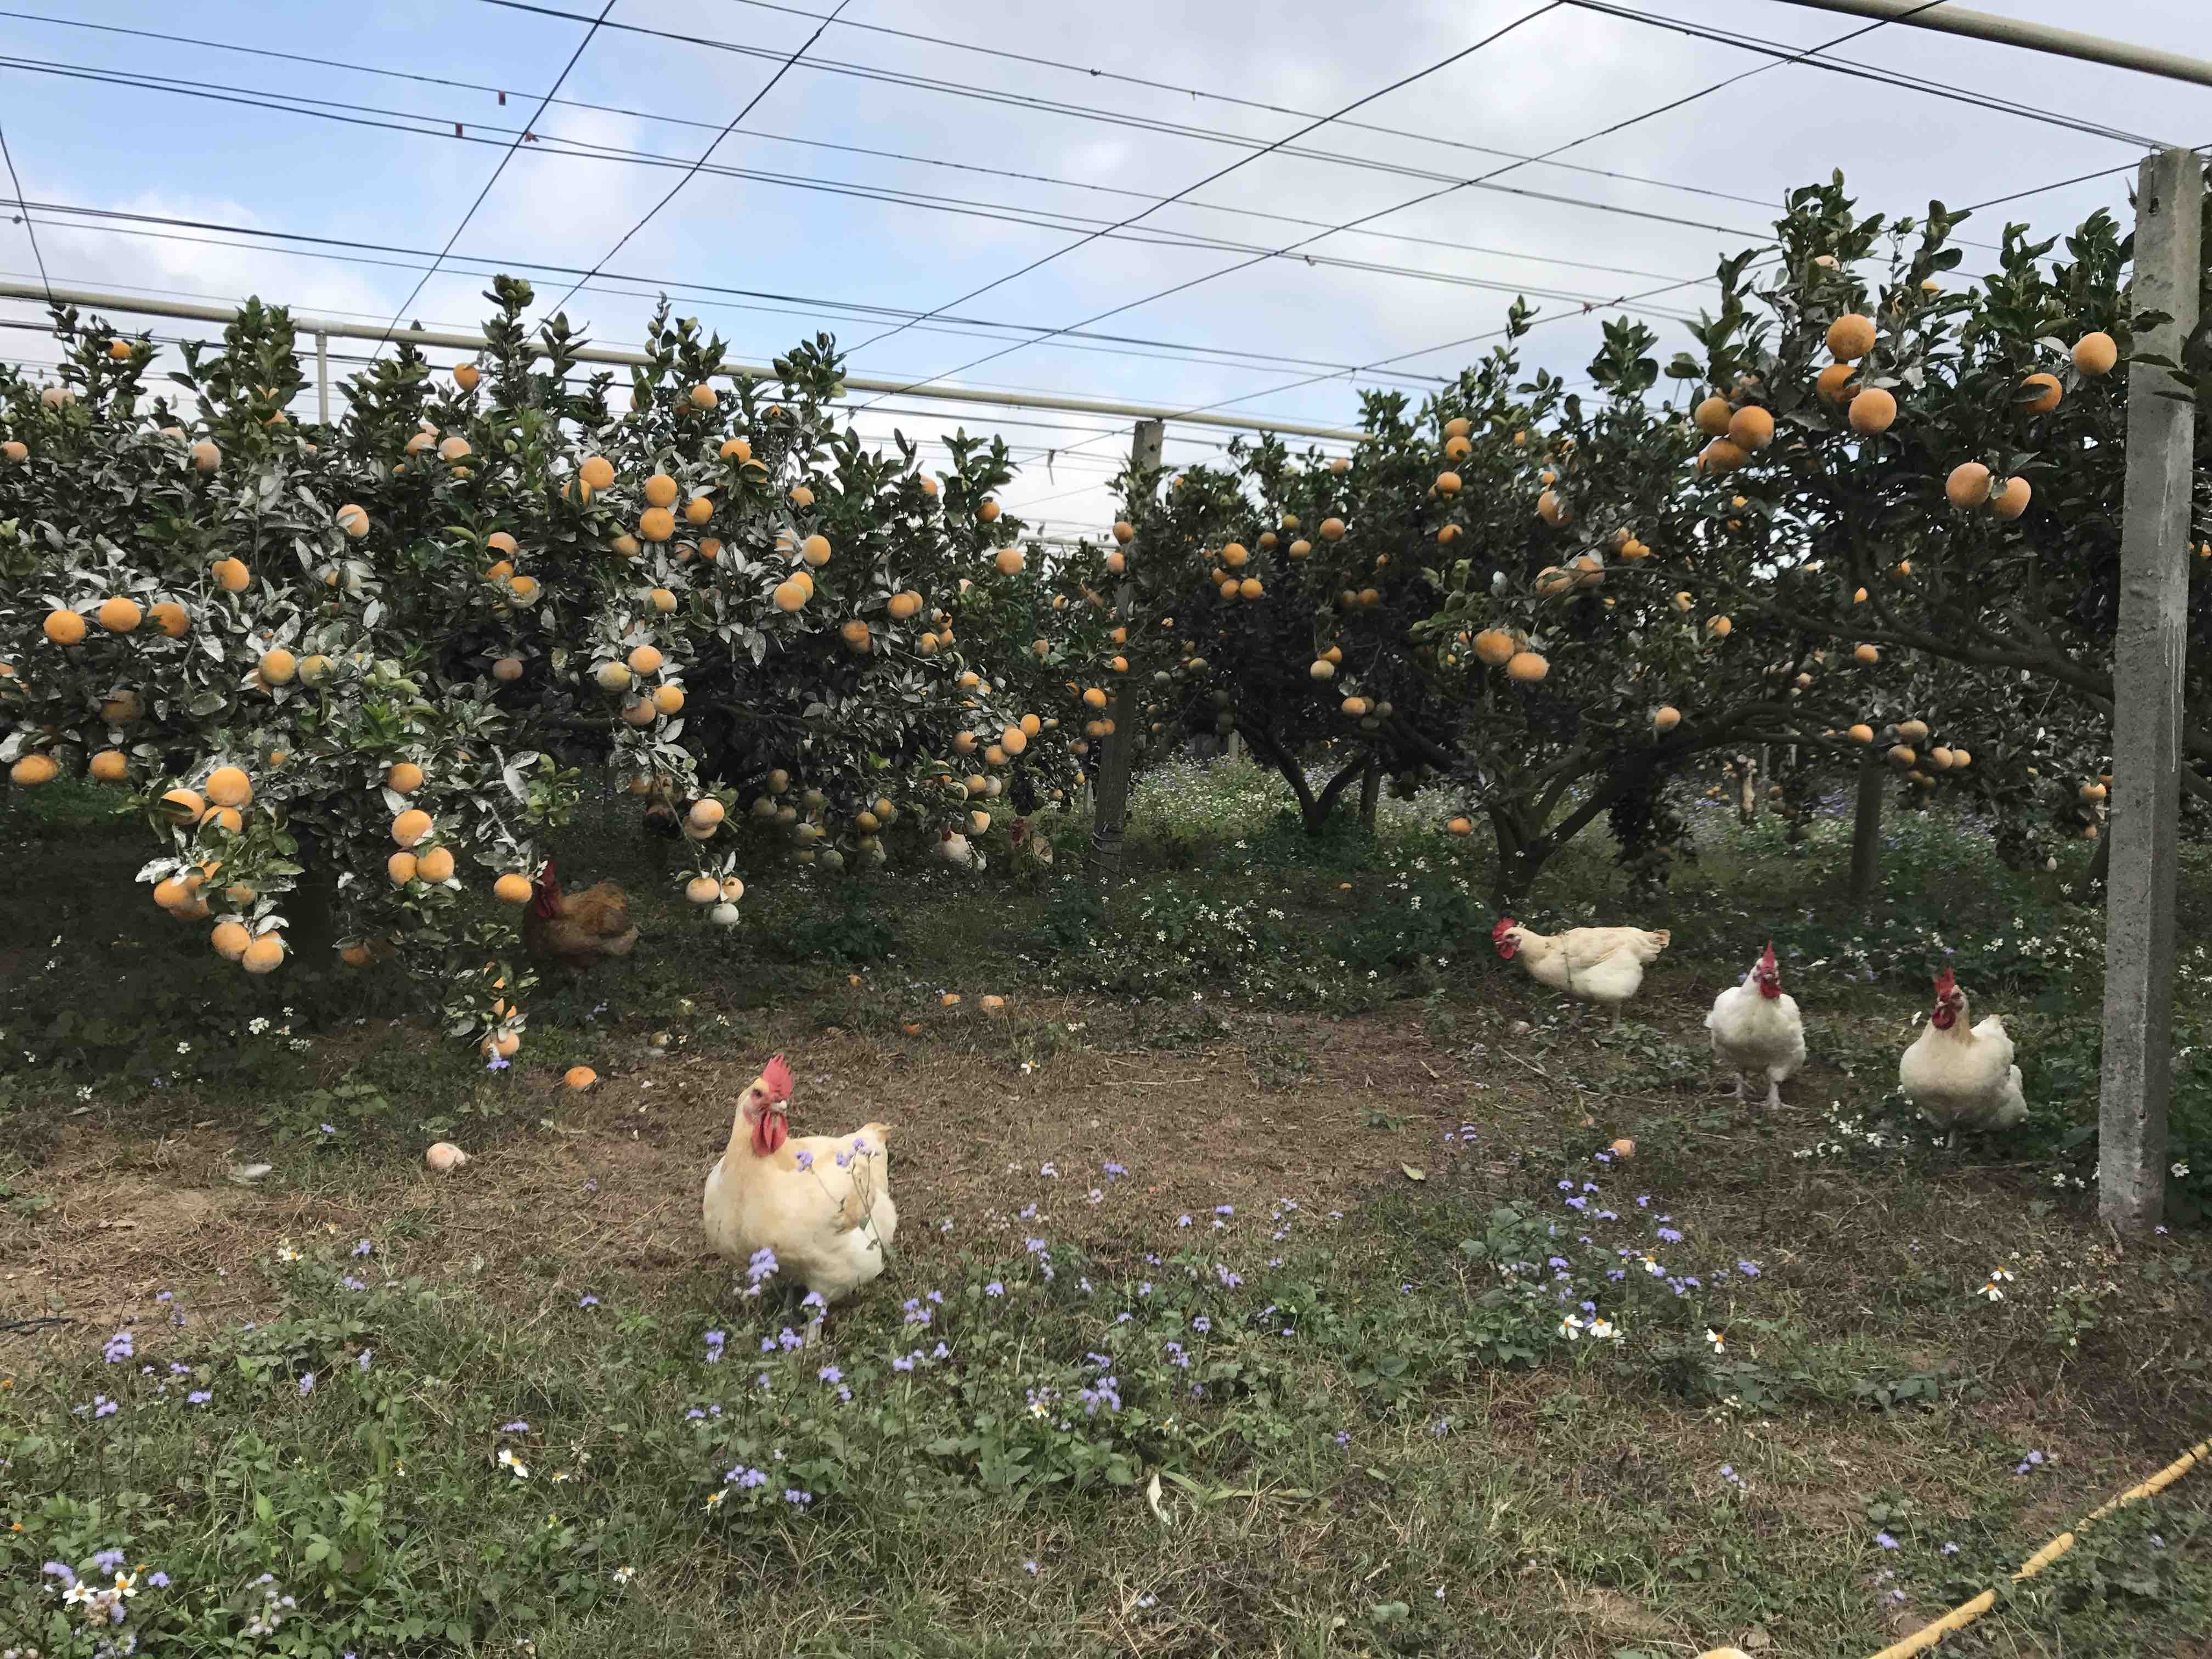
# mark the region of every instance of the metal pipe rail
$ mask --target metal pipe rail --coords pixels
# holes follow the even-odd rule
[[[847,375],[843,382],[849,390],[1000,407],[1011,407],[1178,423],[1356,444],[1366,437],[1361,431],[1310,423],[1194,411],[1116,401],[1014,392],[988,392],[968,387]],[[228,325],[239,314],[234,307],[149,299],[104,291],[0,281],[0,299],[60,302],[113,314],[161,317]],[[334,337],[378,342],[398,341],[464,351],[483,351],[490,343],[479,333],[418,329],[390,330],[362,324],[294,314],[294,331],[323,340]],[[579,361],[625,367],[646,366],[650,361],[643,353],[587,344],[574,354]],[[779,378],[769,366],[725,362],[722,373],[773,381]],[[320,384],[327,398],[326,372]]]

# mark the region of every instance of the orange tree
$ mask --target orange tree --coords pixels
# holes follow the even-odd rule
[[[747,383],[716,389],[721,344],[658,319],[624,413],[611,411],[608,376],[570,384],[580,341],[560,319],[531,339],[520,324],[528,286],[501,278],[485,360],[439,377],[406,344],[355,380],[341,427],[303,433],[282,411],[301,383],[284,313],[249,306],[216,349],[186,348],[187,412],[148,399],[142,381],[151,347],[57,314],[69,351],[61,387],[0,382],[0,707],[11,780],[31,787],[68,771],[133,790],[162,847],[143,874],[166,909],[210,927],[212,948],[264,972],[299,945],[335,944],[357,965],[400,944],[442,962],[453,1026],[512,1048],[527,975],[504,963],[514,931],[479,895],[519,902],[589,762],[685,800],[697,875],[734,879],[744,845],[720,828],[747,796],[767,847],[835,870],[849,856],[881,860],[892,825],[921,846],[972,821],[966,795],[987,793],[1043,722],[1000,687],[1018,646],[953,621],[1018,578],[1022,558],[991,494],[1008,478],[1002,445],[962,445],[942,476],[866,452],[833,416],[838,368],[826,340],[780,361],[777,402]],[[1066,773],[1066,749],[1040,744],[1029,775]]]
[[[2016,860],[2040,853],[2046,825],[2094,836],[2108,749],[2125,444],[2128,362],[2137,326],[2123,283],[2130,244],[2101,210],[2067,237],[2063,259],[2019,226],[2006,227],[1996,272],[1978,287],[1950,292],[1940,280],[1961,258],[1951,239],[1962,218],[1933,204],[1924,221],[1859,217],[1839,181],[1795,192],[1764,267],[1747,255],[1722,264],[1722,307],[1695,330],[1703,356],[1677,359],[1675,373],[1706,382],[1696,400],[1708,464],[1747,497],[1759,534],[1739,539],[1709,534],[1704,579],[1736,604],[1862,652],[1908,653],[1943,666],[1952,696],[1984,739],[1968,787],[1993,809],[2002,849]],[[2185,682],[2185,785],[2202,799],[2212,757],[2212,592],[2198,581],[2189,601],[2193,652]],[[2198,523],[2212,519],[2212,422],[2199,419]],[[2204,398],[2201,334],[2179,369],[2175,394]],[[1777,434],[1763,449],[1738,443],[1730,428],[1747,421]]]
[[[1681,422],[1649,399],[1658,376],[1650,331],[1629,322],[1609,325],[1588,399],[1544,373],[1523,381],[1516,343],[1528,314],[1516,307],[1506,343],[1409,420],[1402,398],[1371,395],[1364,402],[1365,441],[1348,459],[1292,459],[1276,443],[1231,447],[1232,469],[1188,471],[1162,493],[1150,477],[1130,478],[1120,579],[1129,582],[1153,692],[1185,722],[1233,729],[1286,777],[1310,831],[1319,828],[1346,786],[1371,762],[1396,774],[1401,788],[1445,782],[1493,831],[1498,902],[1522,896],[1548,858],[1593,822],[1607,817],[1640,884],[1660,883],[1685,828],[1664,797],[1668,782],[1706,751],[1773,740],[1814,749],[1844,749],[1857,699],[1820,639],[1781,622],[1747,629],[1691,587],[1620,580],[1663,548],[1695,558],[1713,499],[1722,534],[1747,535],[1745,506],[1708,477],[1685,488],[1692,447]],[[1318,787],[1305,778],[1304,762],[1324,743],[1347,756]]]

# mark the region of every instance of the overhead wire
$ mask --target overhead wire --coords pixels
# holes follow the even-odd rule
[[[1556,154],[1560,150],[1571,149],[1702,100],[1729,87],[1782,65],[1780,61],[1770,61],[1632,117],[1623,118],[1546,154]],[[1277,387],[1268,388],[1186,410],[1183,414],[1211,412],[1296,390],[1335,377],[1325,374],[1315,374]],[[1890,22],[1905,21],[1945,2],[1942,0],[1922,0],[1911,10],[1899,14],[1897,17],[1880,20],[1806,50],[1806,55],[1816,52],[1827,52],[1881,28]],[[1508,331],[1500,329],[1469,337],[1438,346],[1421,349],[1378,361],[1385,365],[1460,347],[1492,338]],[[1656,297],[1665,292],[1687,284],[1669,284],[1668,289],[1646,290],[1638,295],[1625,296],[1620,304]],[[1146,303],[1168,293],[1177,292],[1192,284],[1184,284],[1131,304],[1135,305]],[[1084,326],[1100,319],[1085,319]],[[1217,275],[1228,275],[1230,270],[1224,270]],[[1363,371],[1370,366],[1362,365]],[[1413,205],[1410,203],[1400,206]]]
[[[507,148],[484,134],[520,132],[537,154],[665,168],[688,168],[691,163],[660,154],[481,122],[473,134],[445,118],[286,93],[276,94],[141,73],[137,76],[0,55],[0,67],[230,103],[452,142]],[[718,175],[808,191],[884,203],[1064,232],[1105,227],[1100,234],[1149,246],[1183,246],[1230,252],[1270,252],[1261,245],[1166,227],[1126,228],[1111,222],[1054,210],[1016,210],[1008,205],[852,181],[788,174],[724,164],[703,168]],[[1350,258],[1338,255],[1302,255],[1309,264],[1499,292],[1524,292],[1565,301],[1583,301],[1596,296],[1437,269]],[[1621,209],[1633,215],[1696,228],[1746,236],[1757,234]],[[1496,258],[1536,258],[1498,249]],[[1656,274],[1597,265],[1617,274]]]
[[[1316,118],[1301,128],[1228,165],[1112,227],[1114,230],[1126,229],[1159,210],[1215,183],[1337,118],[1458,64],[1531,21],[1558,9],[1564,0],[1544,0],[1541,4],[1473,44],[1365,94],[1330,115]],[[1064,247],[1055,249],[948,302],[947,306],[962,304],[1030,273],[1096,242],[1105,232],[1092,233]],[[906,322],[854,347],[854,355],[914,325]]]
[[[429,271],[420,277],[394,314],[386,331],[385,342],[420,294],[423,287],[442,263],[530,134],[528,125],[516,136],[449,237]],[[601,12],[576,46],[562,70],[540,102],[535,118],[542,118],[551,97],[559,90],[614,8],[617,0],[606,0]]]
[[[297,241],[310,244],[308,251],[282,249],[288,255],[406,270],[422,268],[349,248],[429,258],[429,250],[225,222],[64,204],[27,203],[17,198],[0,205],[95,222],[64,227],[56,220],[40,221],[58,228],[98,229],[115,234],[245,250],[252,244],[192,237],[142,228],[149,224],[206,230],[264,241]],[[806,316],[845,311],[860,321],[888,315],[919,316],[913,309],[738,288],[689,279],[603,272],[603,281],[636,283],[658,291],[683,290],[694,302],[778,315]],[[1077,331],[1069,337],[1095,343],[1062,347],[1124,356],[1258,369],[1266,364],[1348,369],[1352,365],[1239,348],[1199,345],[1136,336]],[[540,270],[566,276],[579,268],[532,258],[498,258],[459,254],[449,256],[447,268],[460,275],[457,264],[485,267],[467,274],[488,276],[501,270]],[[945,316],[928,331],[972,339],[976,331],[1000,331],[999,335],[1047,332],[1046,326],[992,319]],[[630,290],[595,286],[588,291],[617,297],[650,298]],[[784,305],[742,305],[720,295],[782,301]],[[1387,376],[1423,384],[1441,384],[1442,376]],[[177,297],[207,299],[205,295],[178,293]]]
[[[1711,43],[1728,46],[1799,64],[2034,121],[2088,136],[2142,147],[2156,147],[2157,141],[2114,127],[1897,70],[1826,58],[1826,48],[1801,49],[1739,32],[1664,16],[1605,0],[1568,0],[1579,9],[1647,25]]]
[[[23,221],[42,283],[51,298],[52,286],[36,235],[35,228],[27,219]],[[18,199],[23,196],[22,187],[12,154],[12,149],[7,143],[3,125],[0,125],[0,157],[4,157],[11,185]]]
[[[503,104],[507,90],[490,84],[193,36],[0,9],[0,17],[264,58],[293,64],[495,95]],[[1142,198],[1145,192],[1089,181],[1059,179],[969,162],[766,132],[755,136],[768,141],[1095,191]],[[1550,161],[1544,164],[1559,169],[1656,189],[1763,208],[1768,205],[1762,198],[1689,184],[1570,162]],[[673,113],[568,98],[552,99],[554,106],[681,126],[711,129],[714,123]],[[1442,134],[1419,133],[1346,118],[1339,124],[1345,127],[1509,159],[1523,159],[1520,153],[1454,139]],[[1416,177],[1446,179],[1449,173],[1371,158],[1298,149],[1288,152],[1299,157]],[[1701,228],[1725,229],[1592,199],[1526,192],[1539,199],[1553,199],[1586,209]],[[1304,118],[1310,112],[1224,94],[1200,92],[1125,76],[1109,76],[1231,104]],[[1170,129],[1174,134],[1255,149],[1261,142],[1235,133],[1176,125]],[[1297,222],[1310,222],[1283,215],[1225,204],[1188,203],[1188,206],[1209,211]],[[1090,119],[1109,118],[1114,112],[1077,106],[1053,106],[1051,112]],[[1050,61],[980,46],[961,46],[958,49],[1050,64]],[[928,88],[953,95],[975,95],[972,90],[948,83],[931,82]],[[899,35],[908,33],[844,19],[841,26]],[[695,43],[723,46],[761,56],[773,55],[758,49],[700,39]],[[1370,234],[1390,240],[1426,243],[1431,240],[1377,231]],[[805,68],[830,68],[839,72],[864,66],[831,65],[811,58]],[[658,30],[642,32],[690,42],[694,39]],[[1508,257],[1540,258],[1543,256],[1513,254]],[[760,0],[738,0],[738,3],[760,3]],[[1498,250],[1465,249],[1468,251],[1503,252]],[[792,9],[798,15],[817,16]],[[1450,248],[1461,245],[1436,243]]]
[[[607,258],[611,258],[663,209],[695,178],[720,147],[818,40],[851,0],[839,0],[836,10],[822,21],[804,43],[778,65],[766,82],[748,100],[667,192],[618,239],[608,253],[592,265],[550,310],[557,311],[599,271]],[[609,0],[610,11],[614,0]]]

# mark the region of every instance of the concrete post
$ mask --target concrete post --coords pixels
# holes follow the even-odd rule
[[[328,336],[319,331],[315,336],[317,367],[319,425],[327,426],[330,419],[329,394]]]
[[[2146,1234],[2161,1219],[2166,1179],[2179,825],[2179,733],[2185,653],[2195,405],[2166,368],[2136,362],[2130,368],[2120,601],[2115,647],[2115,705],[2100,1133],[2100,1208],[2102,1218],[2124,1237]],[[2174,148],[2146,158],[2139,173],[2132,308],[2166,314],[2168,321],[2136,331],[2135,350],[2176,360],[2198,316],[2203,163],[2191,150]]]
[[[1129,795],[1137,721],[1135,673],[1121,676],[1107,710],[1112,729],[1104,739],[1096,786],[1091,864],[1092,874],[1102,881],[1111,878],[1120,868]],[[1139,472],[1157,469],[1161,464],[1164,422],[1147,418],[1135,423],[1131,465]],[[1125,623],[1131,611],[1133,589],[1125,579],[1116,596],[1116,611]],[[1141,549],[1132,548],[1132,556],[1141,556]]]

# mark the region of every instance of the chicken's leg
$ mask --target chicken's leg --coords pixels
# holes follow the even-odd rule
[[[1622,1018],[1622,1003],[1616,1002],[1612,1005],[1612,1027],[1616,1030],[1620,1027]]]
[[[1735,1076],[1735,1098],[1740,1104],[1746,1103],[1747,1092],[1743,1074],[1739,1071]]]
[[[1779,1080],[1770,1077],[1770,1085],[1765,1102],[1766,1107],[1771,1110],[1778,1110],[1783,1104],[1779,1091]]]

